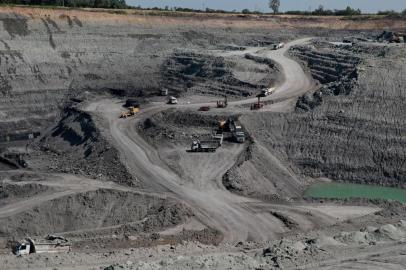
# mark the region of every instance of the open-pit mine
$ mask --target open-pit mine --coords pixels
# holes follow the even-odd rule
[[[406,186],[406,21],[402,18],[364,17],[213,14],[195,13],[165,13],[130,10],[103,10],[20,7],[0,8],[0,269],[346,269],[406,269],[406,207],[403,198]]]

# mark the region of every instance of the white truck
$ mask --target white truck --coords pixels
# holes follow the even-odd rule
[[[69,252],[71,249],[71,245],[68,240],[62,237],[58,236],[49,235],[44,239],[34,240],[30,238],[27,238],[21,241],[16,243],[13,247],[13,252],[16,256],[20,256],[27,255],[33,253],[52,253]]]
[[[275,87],[271,87],[273,88],[268,88],[262,89],[260,95],[261,97],[265,97],[273,93],[276,89]]]
[[[169,96],[168,103],[169,104],[173,104],[171,105],[178,104],[177,98],[176,98],[172,96],[170,98]]]
[[[244,143],[246,139],[246,137],[244,131],[243,131],[241,126],[235,126],[235,129],[233,133],[234,140],[239,143]]]
[[[283,43],[279,43],[275,44],[272,44],[271,47],[272,50],[277,50],[282,48],[286,45]]]
[[[190,152],[215,152],[219,146],[219,142],[216,140],[204,141],[196,140],[198,141],[193,141],[191,147]]]

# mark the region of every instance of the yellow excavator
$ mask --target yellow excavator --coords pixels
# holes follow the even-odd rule
[[[226,127],[227,121],[220,120],[218,123],[218,130],[222,132],[226,130]]]
[[[121,113],[120,118],[125,118],[133,116],[138,113],[140,112],[140,108],[138,107],[131,106],[130,108],[129,106],[129,110]]]

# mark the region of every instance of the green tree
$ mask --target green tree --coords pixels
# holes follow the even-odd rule
[[[319,5],[319,6],[318,8],[314,10],[313,14],[316,15],[323,15],[324,13],[324,7],[323,5]]]
[[[406,16],[406,10],[405,8],[402,12],[402,15]]]
[[[278,13],[279,11],[280,4],[280,0],[269,0],[269,7],[273,10],[274,14]]]
[[[347,6],[347,8],[343,10],[336,10],[335,13],[336,15],[341,16],[346,16],[361,15],[361,10],[359,9],[353,9],[349,6]]]
[[[125,0],[111,0],[110,3],[109,9],[110,8],[117,8],[119,9],[126,8],[126,5]]]
[[[243,9],[242,12],[244,14],[250,14],[251,13],[249,9]]]

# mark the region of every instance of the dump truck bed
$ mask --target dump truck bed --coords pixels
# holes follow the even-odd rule
[[[198,143],[198,147],[194,148],[192,144],[192,147],[191,152],[215,152],[216,150],[220,145],[219,146],[219,141],[215,140],[212,140],[208,141],[201,141]]]
[[[219,142],[216,140],[212,140],[214,141],[201,141],[200,144],[202,149],[217,149],[219,146]]]

